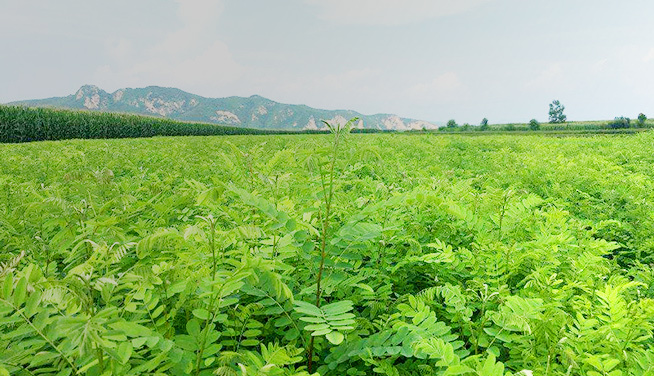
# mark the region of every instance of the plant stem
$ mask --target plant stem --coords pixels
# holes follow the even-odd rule
[[[210,218],[209,225],[210,223],[210,247],[212,255],[213,265],[212,276],[212,280],[215,280],[217,269],[217,262],[215,250],[215,222],[213,218]]]
[[[326,243],[328,230],[330,225],[331,205],[334,192],[334,176],[335,166],[338,155],[338,150],[340,138],[340,129],[334,133],[335,137],[333,145],[332,156],[329,171],[329,176],[328,191],[325,200],[325,215],[321,218],[322,226],[320,253],[321,259],[316,281],[316,307],[320,307],[322,290],[321,289],[321,284],[326,256]],[[307,363],[308,372],[311,373],[313,366],[313,353],[315,336],[311,336],[310,343],[309,343]],[[325,193],[325,186],[323,176],[321,173],[321,181],[323,188],[323,196]]]
[[[104,371],[104,361],[102,349],[99,347],[97,347],[96,350],[96,357],[98,360],[100,372],[102,374]]]

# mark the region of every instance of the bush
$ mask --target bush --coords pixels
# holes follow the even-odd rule
[[[644,113],[640,113],[638,116],[638,125],[642,127],[643,126],[644,126],[646,119],[647,121],[647,117]]]
[[[446,126],[448,127],[446,128],[457,128],[458,126],[458,125],[454,119],[452,119],[448,121]]]
[[[629,128],[630,126],[630,119],[627,117],[616,117],[613,121],[609,123],[609,127],[613,129]]]
[[[533,131],[536,131],[540,129],[540,123],[535,119],[531,119],[529,123],[529,129]]]

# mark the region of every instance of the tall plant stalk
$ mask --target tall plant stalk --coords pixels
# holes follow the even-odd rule
[[[325,209],[323,214],[320,210],[318,213],[319,221],[322,225],[320,243],[320,264],[316,278],[316,307],[320,307],[322,290],[321,285],[326,257],[326,247],[328,234],[330,227],[330,220],[334,191],[335,166],[338,159],[338,155],[341,138],[341,135],[349,132],[352,125],[357,119],[353,118],[346,123],[342,128],[340,125],[335,126],[323,121],[334,135],[328,170],[325,174],[320,165],[318,165]],[[315,336],[311,336],[308,349],[307,364],[308,372],[311,373],[313,369],[313,355]]]

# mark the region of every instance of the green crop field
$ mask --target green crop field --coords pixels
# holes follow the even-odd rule
[[[325,135],[285,135],[54,141],[0,145],[0,375],[470,375],[489,376],[522,375],[644,376],[654,374],[654,132],[630,135],[559,138],[539,135],[350,134],[341,132]]]

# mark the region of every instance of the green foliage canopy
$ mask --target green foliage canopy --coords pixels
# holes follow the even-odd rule
[[[501,136],[357,135],[344,133],[335,149],[335,135],[201,137],[71,141],[0,145],[0,318],[0,374],[123,375],[308,375],[307,352],[313,340],[314,368],[310,371],[321,375],[606,375],[647,375],[654,366],[652,331],[654,327],[654,237],[653,136],[648,133],[627,137],[562,138]],[[317,273],[323,269],[319,296],[316,304]]]
[[[566,123],[567,117],[564,113],[565,107],[559,100],[554,100],[549,106],[549,123]]]

